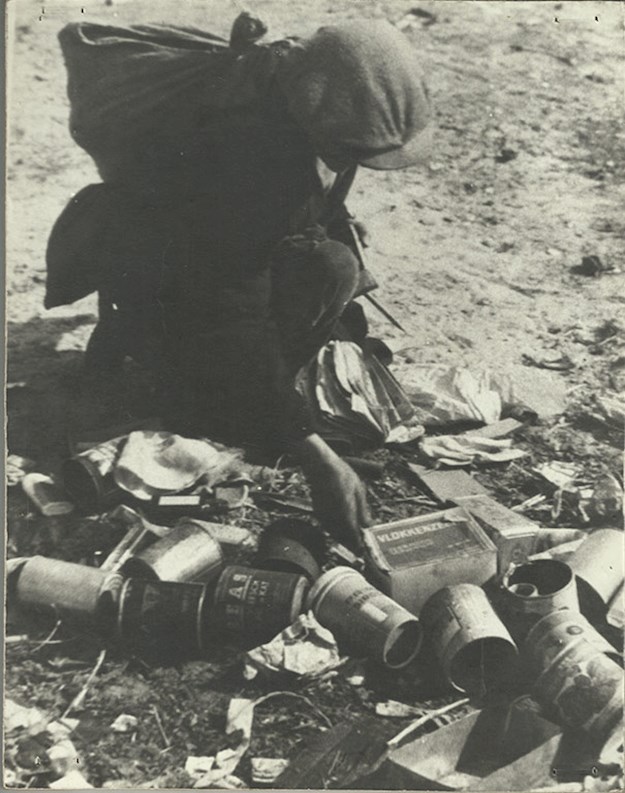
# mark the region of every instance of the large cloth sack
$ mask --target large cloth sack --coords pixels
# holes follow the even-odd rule
[[[161,184],[169,179],[182,184],[187,177],[180,163],[185,159],[197,161],[215,136],[222,138],[228,135],[228,127],[268,123],[268,93],[279,55],[277,49],[269,46],[250,46],[242,53],[232,49],[224,39],[198,29],[159,25],[120,27],[90,23],[76,23],[67,26],[58,34],[68,73],[68,94],[71,106],[70,127],[74,140],[93,157],[103,180],[138,184],[157,178]],[[273,113],[273,123],[281,124]]]

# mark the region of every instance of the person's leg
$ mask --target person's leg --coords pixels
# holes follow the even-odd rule
[[[301,237],[286,239],[277,252],[272,269],[272,308],[281,336],[284,353],[291,371],[295,371],[310,360],[316,353],[336,332],[341,318],[345,316],[347,329],[352,325],[358,334],[366,335],[366,321],[361,310],[350,308],[352,299],[357,295],[359,283],[359,263],[350,249],[342,243],[324,238]]]

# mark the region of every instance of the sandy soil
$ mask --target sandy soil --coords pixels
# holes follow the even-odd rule
[[[420,2],[418,8],[431,14],[410,14],[414,1],[312,0],[256,0],[251,9],[268,23],[270,38],[311,32],[322,24],[363,15],[385,17],[399,24],[423,57],[436,109],[437,143],[428,167],[388,174],[361,170],[349,205],[372,233],[367,259],[381,286],[376,295],[408,330],[404,335],[369,310],[374,329],[396,350],[399,374],[415,362],[481,365],[510,374],[525,401],[560,404],[560,410],[545,410],[549,428],[548,456],[563,456],[598,472],[605,463],[618,470],[622,440],[596,436],[583,421],[598,394],[614,394],[622,385],[624,358],[625,200],[625,4],[617,2],[473,2],[453,0]],[[53,222],[74,193],[98,179],[93,162],[70,140],[64,68],[55,35],[67,21],[174,22],[206,28],[226,36],[240,4],[205,0],[114,0],[109,7],[101,0],[53,0],[43,6],[33,0],[10,0],[7,288],[9,412],[9,451],[35,459],[40,470],[55,471],[66,452],[65,436],[78,424],[100,426],[146,412],[142,394],[133,390],[131,377],[100,393],[95,415],[76,405],[83,392],[79,374],[81,354],[96,319],[95,297],[50,312],[43,309],[46,240]],[[142,762],[116,760],[116,745],[89,761],[94,784],[121,777],[137,782],[163,772],[167,762],[151,744]],[[141,709],[147,694],[140,680],[119,669],[102,683],[118,693],[107,701],[103,718],[114,717],[122,706]],[[36,698],[37,681],[44,681],[43,707],[55,705],[54,680],[20,657],[11,681],[15,693]],[[524,366],[523,354],[539,359],[568,355],[575,367],[563,373]],[[186,738],[179,752],[209,754],[196,725],[177,723]],[[596,255],[613,270],[595,279],[572,271],[586,255]],[[23,528],[30,515],[24,498],[12,494],[9,529]],[[151,679],[168,702],[182,695],[163,671]],[[223,699],[205,704],[206,720],[223,711]],[[218,719],[206,728],[214,741],[222,725]],[[318,695],[330,708],[333,692]],[[196,683],[193,667],[184,680]],[[354,699],[347,711],[363,706]]]
[[[407,16],[411,3],[284,3],[259,1],[255,10],[268,21],[271,36],[312,31],[321,24],[360,15],[385,16],[401,25],[423,57],[434,98],[439,133],[429,167],[385,174],[362,169],[350,202],[352,210],[370,227],[372,242],[367,258],[381,285],[377,294],[408,330],[405,336],[373,313],[372,322],[395,350],[410,350],[411,359],[426,362],[487,363],[498,371],[513,371],[521,387],[525,381],[550,390],[565,385],[593,388],[602,378],[613,344],[594,357],[583,344],[604,321],[618,319],[624,304],[622,273],[594,279],[570,273],[584,255],[593,254],[617,268],[623,261],[625,146],[623,127],[623,5],[619,3],[571,3],[433,2],[418,6],[436,15],[432,25],[427,17]],[[173,6],[166,2],[52,2],[43,6],[29,0],[11,0],[8,32],[13,42],[9,66],[8,259],[9,382],[27,381],[38,413],[37,431],[19,439],[20,453],[51,455],[67,411],[49,409],[67,373],[62,363],[77,359],[92,328],[96,309],[93,298],[48,312],[43,309],[46,240],[52,223],[73,194],[98,178],[92,161],[70,140],[64,69],[55,35],[66,21],[82,19],[120,22],[171,20]],[[189,0],[177,5],[173,18],[226,34],[237,7]],[[566,375],[531,371],[520,364],[523,352],[538,358],[568,353],[578,367]],[[511,152],[509,161],[500,163],[504,149]]]

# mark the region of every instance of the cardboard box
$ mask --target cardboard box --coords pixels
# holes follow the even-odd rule
[[[417,616],[430,595],[446,586],[461,583],[485,584],[497,571],[497,552],[495,546],[476,522],[463,508],[456,508],[376,526],[363,531],[367,554],[367,576],[372,583]]]
[[[561,743],[561,728],[542,718],[534,709],[526,707],[521,700],[522,705],[513,705],[509,708],[491,708],[472,713],[447,726],[441,728],[392,751],[384,764],[371,776],[358,780],[359,787],[417,790],[530,790],[550,784],[552,765]]]
[[[524,516],[509,509],[486,495],[471,495],[458,497],[453,500],[458,506],[462,506],[477,520],[496,546],[498,555],[498,572],[504,573],[511,564],[520,564],[524,562],[535,552],[539,526]]]

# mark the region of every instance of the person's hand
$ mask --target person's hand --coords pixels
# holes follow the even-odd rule
[[[310,488],[315,512],[323,527],[338,540],[354,550],[362,550],[362,540],[361,529],[371,524],[365,487],[353,469],[344,461],[316,434],[309,436],[303,441],[300,452],[301,460]]]

